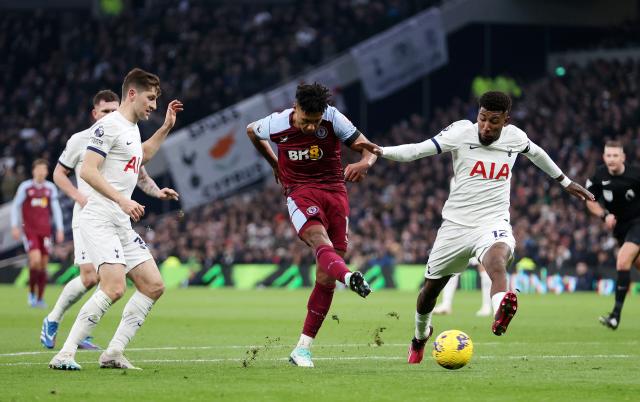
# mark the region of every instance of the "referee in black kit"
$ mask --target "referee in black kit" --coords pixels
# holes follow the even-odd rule
[[[605,326],[615,330],[619,326],[621,313],[626,295],[630,285],[630,268],[635,264],[640,270],[640,261],[638,257],[640,253],[640,167],[625,165],[625,155],[622,145],[619,141],[608,141],[605,145],[603,156],[604,164],[597,168],[594,175],[586,182],[586,188],[594,194],[596,201],[586,201],[587,207],[591,213],[599,217],[604,221],[607,228],[611,230],[620,247],[617,256],[616,265],[617,275],[614,310],[608,315],[600,317],[600,322]]]

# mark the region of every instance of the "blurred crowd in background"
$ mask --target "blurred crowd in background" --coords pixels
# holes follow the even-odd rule
[[[525,86],[523,97],[514,103],[512,121],[528,133],[530,139],[543,147],[565,172],[579,183],[584,183],[602,161],[603,144],[608,139],[617,138],[624,142],[629,163],[640,158],[640,97],[640,63],[630,61],[623,63],[598,61],[584,68],[570,66],[565,77],[550,76]],[[363,182],[349,185],[351,211],[350,220],[350,244],[347,258],[356,265],[366,264],[369,260],[390,257],[397,263],[425,263],[441,220],[441,209],[447,197],[452,168],[450,156],[445,154],[403,164],[380,159]],[[238,262],[262,262],[276,260],[285,255],[309,256],[310,252],[296,237],[289,221],[280,188],[269,178],[264,188],[203,206],[186,214],[176,213],[148,218],[136,228],[144,234],[160,259],[173,255],[183,260],[212,261],[225,258]],[[511,219],[517,241],[516,261],[526,257],[552,272],[573,272],[579,262],[591,267],[609,268],[615,265],[615,243],[599,219],[589,215],[584,204],[567,195],[560,186],[538,169],[524,156],[520,156],[513,171],[511,207]],[[475,100],[455,100],[448,108],[437,110],[428,123],[418,116],[397,123],[387,134],[371,139],[383,145],[425,141],[455,120],[466,119],[476,121],[477,107]],[[359,156],[345,149],[346,160],[355,161]],[[182,233],[177,240],[174,233]]]
[[[197,120],[270,87],[340,53],[349,47],[421,10],[439,3],[435,0],[377,0],[328,2],[319,8],[313,0],[277,3],[225,2],[212,7],[204,1],[167,1],[166,6],[130,10],[119,16],[96,21],[88,11],[73,10],[5,11],[0,16],[0,46],[7,57],[0,61],[0,114],[3,118],[3,128],[0,132],[0,174],[2,178],[1,202],[11,200],[18,182],[30,175],[30,162],[41,156],[55,162],[70,135],[90,125],[91,100],[97,91],[107,88],[119,92],[123,77],[134,65],[152,71],[161,77],[163,94],[158,108],[163,111],[168,100],[179,98],[188,106],[179,119],[177,127]],[[152,118],[160,125],[165,113],[157,113]]]
[[[0,61],[0,112],[4,122],[0,135],[1,202],[10,202],[20,181],[30,177],[30,161],[36,157],[47,157],[53,165],[70,135],[89,126],[92,94],[105,87],[117,89],[132,64],[148,68],[163,78],[164,102],[177,96],[189,106],[178,122],[185,125],[256,93],[340,53],[348,47],[439,1],[366,0],[329,3],[328,7],[316,7],[310,1],[263,5],[221,3],[217,8],[206,8],[196,1],[172,2],[168,9],[125,14],[97,25],[89,16],[80,25],[75,11],[46,11],[26,19],[17,11],[0,15],[0,44],[9,57]],[[640,63],[632,61],[622,62],[596,61],[585,67],[567,66],[564,77],[550,76],[520,86],[522,96],[515,100],[511,119],[545,150],[571,178],[582,184],[600,163],[604,140],[615,138],[623,142],[630,164],[640,157]],[[208,265],[218,261],[237,262],[269,262],[284,258],[312,261],[312,255],[293,231],[279,186],[269,177],[261,188],[213,202],[186,213],[176,211],[163,215],[149,215],[137,227],[159,260],[172,256]],[[405,164],[379,160],[363,183],[349,184],[351,210],[348,261],[361,266],[374,259],[391,259],[396,263],[425,263],[435,238],[452,171],[450,155],[440,155]],[[573,272],[580,262],[592,269],[615,266],[615,243],[599,219],[589,216],[584,205],[565,194],[561,187],[521,155],[513,172],[511,219],[517,241],[516,261],[526,257],[554,272]],[[385,146],[427,140],[456,119],[476,120],[477,106],[475,99],[455,99],[448,107],[435,110],[428,121],[416,115],[396,123],[387,133],[367,133],[371,140]],[[604,46],[627,46],[639,24],[629,24],[615,30]],[[58,259],[72,259],[70,242],[56,250]],[[358,155],[344,149],[345,161],[357,161]],[[156,113],[154,119],[163,120],[164,113]]]

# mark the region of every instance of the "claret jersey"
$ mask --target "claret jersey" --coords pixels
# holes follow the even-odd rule
[[[348,146],[356,140],[359,134],[354,125],[341,113],[335,107],[329,106],[324,113],[318,130],[313,134],[305,134],[299,129],[293,126],[292,117],[293,109],[287,109],[281,112],[272,114],[254,123],[253,130],[258,137],[265,140],[269,139],[277,145],[279,173],[282,184],[287,189],[292,189],[298,186],[310,184],[331,186],[336,185],[344,185],[344,179],[341,158],[341,142]]]

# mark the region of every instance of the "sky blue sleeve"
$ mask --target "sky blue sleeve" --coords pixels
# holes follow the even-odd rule
[[[22,219],[21,214],[21,209],[22,205],[26,198],[26,189],[28,186],[28,182],[22,182],[18,188],[15,196],[13,200],[11,211],[11,227],[18,227]]]
[[[53,216],[54,223],[57,230],[63,231],[64,229],[62,212],[59,201],[59,194],[57,189],[55,185],[51,184],[50,186],[52,191],[51,196],[51,208]]]
[[[327,110],[327,119],[332,123],[335,134],[341,142],[345,142],[349,140],[354,134],[357,130],[353,123],[337,109],[334,107],[329,107]]]
[[[262,140],[270,140],[270,130],[271,122],[272,118],[275,113],[274,113],[253,123],[253,130],[256,136]]]

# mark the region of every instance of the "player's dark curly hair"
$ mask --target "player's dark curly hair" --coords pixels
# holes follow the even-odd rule
[[[295,99],[298,106],[306,113],[323,113],[328,106],[331,95],[330,89],[318,83],[312,84],[301,84],[297,86]]]
[[[481,96],[479,100],[479,106],[489,111],[496,112],[505,112],[509,113],[511,110],[512,103],[511,99],[508,94],[498,91],[488,91]]]

